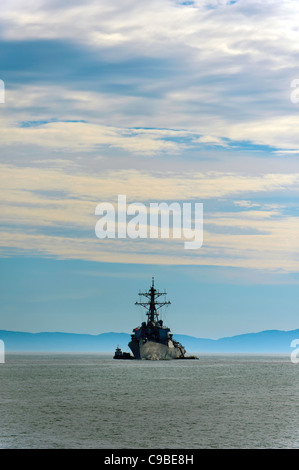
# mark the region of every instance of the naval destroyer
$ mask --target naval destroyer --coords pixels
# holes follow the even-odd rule
[[[156,360],[183,359],[192,359],[196,357],[192,356],[187,357],[185,348],[179,342],[174,340],[169,328],[163,325],[163,321],[159,317],[158,311],[161,307],[170,305],[170,301],[166,301],[166,292],[160,292],[155,288],[154,281],[152,277],[152,284],[150,288],[147,292],[139,292],[140,300],[134,304],[146,308],[147,321],[142,322],[141,326],[134,328],[131,336],[131,340],[128,345],[132,352],[135,359]],[[165,301],[160,301],[163,295]]]

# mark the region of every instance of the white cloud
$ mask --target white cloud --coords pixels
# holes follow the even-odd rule
[[[197,139],[193,139],[193,142],[196,143],[211,144],[219,146],[227,147],[229,145],[224,140],[220,138],[215,136],[205,135],[206,136],[202,136]]]
[[[7,88],[5,111],[0,121],[0,142],[3,150],[1,160],[7,162],[7,150],[28,146],[35,155],[35,168],[29,168],[19,159],[19,167],[1,165],[2,220],[10,228],[3,231],[2,246],[20,250],[35,250],[47,255],[109,261],[205,264],[258,267],[270,269],[298,269],[297,218],[283,215],[282,207],[273,199],[267,204],[250,201],[251,194],[298,191],[299,171],[272,171],[266,159],[262,171],[253,176],[247,172],[223,172],[221,158],[212,166],[219,171],[198,171],[194,164],[197,154],[188,154],[189,148],[200,150],[211,144],[224,153],[237,143],[244,142],[273,147],[277,158],[295,156],[299,148],[297,108],[290,101],[290,84],[295,72],[299,47],[298,32],[299,4],[293,0],[281,2],[275,1],[240,0],[233,4],[224,0],[198,1],[188,6],[169,0],[98,2],[68,2],[67,6],[56,1],[10,0],[1,9],[0,29],[3,42],[30,43],[34,54],[34,44],[42,40],[52,41],[59,55],[59,44],[69,44],[78,54],[67,65],[69,76],[60,78],[59,67],[44,78],[36,61],[26,85],[19,79]],[[102,245],[95,239],[40,234],[40,227],[70,227],[75,230],[94,229],[94,206],[101,201],[115,201],[118,194],[127,194],[129,201],[165,200],[196,200],[232,197],[238,212],[210,212],[204,216],[210,228],[205,231],[204,246],[196,257],[181,251],[179,243],[149,245],[146,241],[133,245],[126,241],[117,245],[111,242]],[[104,167],[90,168],[88,162],[80,167],[66,162],[64,155],[85,157],[88,152],[108,147],[121,159],[123,150],[137,159],[144,156],[180,154],[183,170],[174,172],[157,169],[147,170],[115,170],[113,159]],[[87,51],[98,66],[95,72],[76,75]],[[50,153],[57,169],[40,169],[44,149]],[[11,80],[16,79],[8,59],[6,66]],[[112,64],[104,78],[100,65]],[[128,65],[134,63],[129,76],[122,76]],[[22,224],[25,233],[20,233],[17,224]]]
[[[244,200],[240,200],[238,201],[234,201],[234,204],[241,207],[249,208],[256,207],[260,207],[260,204],[258,203],[253,203],[250,201]]]
[[[239,195],[257,192],[267,193],[271,191],[298,190],[299,173],[290,174],[272,173],[256,176],[244,175],[237,173],[207,172],[197,172],[187,171],[178,173],[169,171],[167,172],[155,170],[146,172],[132,169],[124,170],[101,170],[94,174],[72,172],[67,168],[59,169],[43,169],[27,167],[21,168],[4,165],[0,165],[1,171],[0,175],[2,200],[6,200],[7,194],[11,191],[18,191],[26,195],[28,191],[59,191],[82,200],[90,200],[98,202],[115,201],[118,194],[127,194],[128,200],[135,202],[153,200],[194,200],[201,201],[205,199]]]
[[[166,151],[175,153],[180,146],[175,142],[163,140],[165,134],[163,131],[155,130],[148,132],[141,130],[132,130],[79,122],[52,122],[30,127],[10,127],[0,129],[0,143],[2,146],[15,144],[30,145],[75,152],[89,151],[94,149],[98,146],[106,146],[125,149],[134,153],[145,154],[149,154]]]
[[[299,260],[296,255],[299,251],[298,236],[298,217],[285,215],[279,205],[251,203],[248,199],[242,199],[242,195],[250,193],[297,189],[299,174],[270,174],[257,177],[246,177],[239,174],[204,173],[179,175],[170,173],[166,175],[133,171],[106,171],[94,176],[71,173],[66,167],[62,170],[27,168],[17,168],[1,165],[0,195],[2,202],[2,224],[1,245],[6,253],[16,250],[29,253],[33,251],[38,255],[115,262],[129,262],[165,264],[192,264],[248,267],[274,270],[278,269],[291,270],[299,269]],[[238,194],[241,199],[233,203],[240,207],[240,211],[206,211],[204,205],[204,245],[197,253],[184,250],[182,240],[128,240],[99,240],[95,238],[94,229],[97,218],[94,213],[96,205],[100,202],[116,202],[118,194],[127,194],[127,202],[144,202],[160,200],[194,201],[201,202],[203,198],[215,198]],[[56,229],[60,229],[61,236],[54,235]]]

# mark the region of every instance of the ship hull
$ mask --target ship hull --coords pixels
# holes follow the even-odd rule
[[[146,360],[166,360],[179,359],[184,357],[184,353],[185,351],[180,348],[175,346],[171,340],[168,341],[168,344],[158,343],[159,342],[149,341],[143,342],[142,340],[137,341],[130,341],[129,346],[135,358],[135,359]]]

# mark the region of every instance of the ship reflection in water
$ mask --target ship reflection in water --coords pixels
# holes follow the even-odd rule
[[[152,278],[152,284],[148,292],[139,293],[140,301],[134,304],[144,307],[147,311],[147,322],[142,322],[141,326],[134,328],[131,340],[128,345],[132,352],[133,356],[130,353],[122,352],[118,346],[115,352],[114,359],[128,359],[151,360],[193,359],[198,359],[194,356],[187,356],[185,348],[179,342],[174,340],[169,328],[163,325],[163,321],[159,319],[158,310],[164,306],[170,305],[170,302],[165,300],[163,301],[157,300],[162,296],[166,297],[166,292],[159,292],[154,285],[154,278]]]

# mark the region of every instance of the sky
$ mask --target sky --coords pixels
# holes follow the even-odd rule
[[[135,0],[95,1],[9,0],[1,6],[0,31],[0,77],[5,86],[5,101],[0,103],[0,274],[0,329],[31,332],[50,331],[97,334],[112,331],[130,333],[144,318],[144,310],[134,305],[140,291],[148,290],[153,275],[158,289],[167,291],[171,305],[162,311],[162,316],[174,333],[213,338],[274,329],[291,330],[299,327],[298,302],[299,274],[299,60],[299,4],[294,0],[209,0],[195,1],[153,0],[142,2]],[[125,195],[128,204],[175,203],[203,203],[203,243],[199,249],[186,250],[182,239],[124,238],[98,238],[95,233],[96,207],[101,203],[117,204],[118,195]]]

